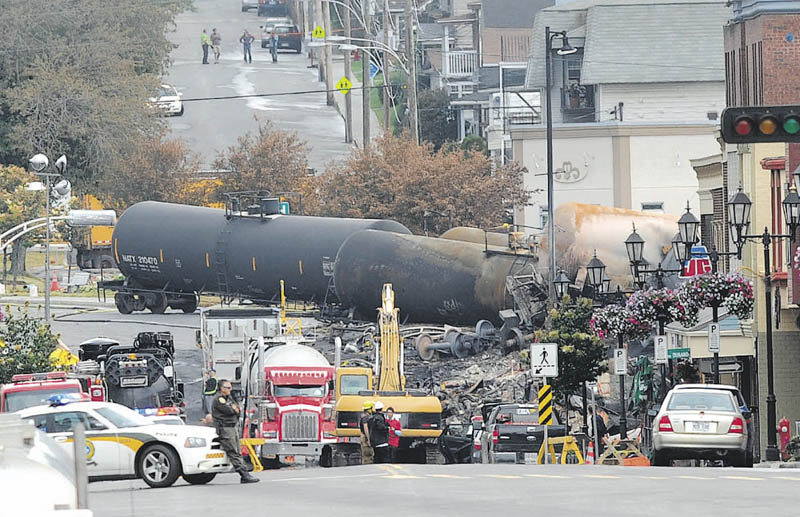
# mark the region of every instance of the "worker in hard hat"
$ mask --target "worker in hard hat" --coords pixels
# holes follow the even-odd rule
[[[389,463],[391,459],[390,456],[390,449],[388,441],[389,435],[389,425],[386,420],[383,410],[384,406],[382,402],[378,401],[374,403],[374,411],[370,420],[370,442],[374,451],[374,463]]]
[[[370,441],[369,428],[374,406],[372,402],[368,401],[363,403],[363,412],[359,422],[361,453],[362,464],[372,464],[374,456],[372,446]]]

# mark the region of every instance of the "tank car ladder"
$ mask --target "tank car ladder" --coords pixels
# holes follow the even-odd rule
[[[230,304],[234,297],[229,293],[227,277],[227,270],[226,247],[231,231],[226,229],[221,230],[216,243],[215,256],[215,265],[218,289],[220,293],[221,304]]]
[[[514,274],[506,276],[506,289],[513,299],[516,310],[521,318],[523,325],[528,326],[533,324],[537,315],[543,310],[543,306],[546,301],[546,295],[542,289],[542,282],[533,265],[530,265],[531,270],[530,274]]]

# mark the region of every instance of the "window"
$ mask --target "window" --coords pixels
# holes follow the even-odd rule
[[[5,394],[5,411],[9,412],[13,412],[39,405],[47,404],[50,397],[55,395],[70,394],[76,394],[80,393],[80,386],[75,386],[64,387],[49,389],[33,390],[10,392]]]
[[[656,211],[663,212],[663,202],[641,202],[642,211]]]
[[[85,430],[102,430],[107,428],[95,418],[84,412],[74,411],[76,412],[61,412],[52,414],[52,424],[47,432],[52,433],[71,432],[77,423],[83,424]]]
[[[128,427],[135,427],[149,425],[152,423],[134,411],[122,406],[107,406],[105,407],[96,408],[97,413],[109,421],[114,425],[121,428]]]
[[[342,395],[357,395],[360,391],[364,391],[368,390],[368,379],[366,375],[342,375],[340,378],[341,387],[340,387]]]
[[[734,412],[735,408],[729,392],[679,392],[673,393],[668,406],[668,410],[704,410]]]
[[[326,388],[324,385],[285,385],[281,386],[274,386],[273,389],[275,397],[321,397],[325,396]]]

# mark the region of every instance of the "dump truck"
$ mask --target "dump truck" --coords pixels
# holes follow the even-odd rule
[[[442,408],[440,400],[424,391],[406,389],[402,340],[399,333],[399,310],[394,304],[394,292],[391,284],[384,284],[382,292],[382,305],[378,310],[379,318],[380,339],[375,348],[375,361],[373,369],[365,368],[337,367],[336,374],[335,430],[336,442],[324,445],[321,461],[321,466],[340,466],[361,464],[359,421],[364,402],[382,402],[386,408],[392,407],[400,420],[402,431],[398,451],[397,461],[409,463],[444,463],[445,459],[440,450],[438,441],[442,433]]]

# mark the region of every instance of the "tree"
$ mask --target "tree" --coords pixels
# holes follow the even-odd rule
[[[579,390],[584,382],[593,381],[607,370],[606,363],[606,348],[602,340],[591,333],[590,324],[593,312],[591,299],[579,298],[573,302],[566,296],[560,305],[550,310],[546,329],[537,331],[535,339],[539,342],[557,343],[559,351],[558,361],[559,369],[559,377],[547,380],[560,395],[567,396]]]
[[[8,43],[0,55],[0,161],[23,165],[33,153],[42,152],[52,157],[65,153],[71,163],[66,173],[78,189],[88,188],[120,157],[133,150],[139,134],[146,134],[163,123],[145,102],[157,88],[173,47],[166,34],[178,13],[190,6],[190,0],[128,0],[123,8],[102,0],[0,0],[0,32]],[[55,15],[43,17],[42,12]]]
[[[50,354],[56,349],[58,338],[52,332],[49,326],[42,324],[40,320],[30,317],[27,313],[28,305],[24,308],[19,308],[16,316],[10,313],[5,315],[0,310],[0,384],[10,382],[12,376],[16,374],[43,372],[51,370]]]
[[[446,89],[424,90],[419,92],[418,101],[420,140],[430,142],[433,146],[434,150],[438,151],[446,141],[453,141],[458,139],[458,127],[455,113],[450,106],[450,99]]]
[[[269,121],[260,124],[255,134],[249,132],[238,139],[237,143],[218,156],[214,163],[215,168],[231,171],[222,175],[220,188],[222,192],[259,190],[277,194],[292,192],[300,192],[304,194],[303,199],[304,206],[309,207],[312,200],[313,178],[308,178],[307,145],[293,132],[275,129]]]
[[[188,204],[209,204],[212,192],[218,185],[195,181],[193,177],[199,166],[198,158],[188,151],[185,142],[167,138],[166,133],[160,132],[149,137],[141,138],[129,156],[106,173],[99,183],[98,190],[105,208],[114,209],[120,214],[131,205],[141,201],[150,200]]]
[[[385,135],[373,141],[367,151],[355,149],[345,163],[333,164],[321,178],[319,186],[320,212],[325,215],[341,217],[372,218],[390,218],[400,222],[416,233],[421,233],[428,213],[428,228],[435,232],[440,232],[452,226],[464,225],[488,228],[501,225],[505,208],[526,204],[529,195],[523,189],[521,168],[515,163],[493,170],[490,160],[481,153],[450,153],[434,150],[432,144],[419,145],[408,138]],[[445,214],[430,218],[431,213]]]

